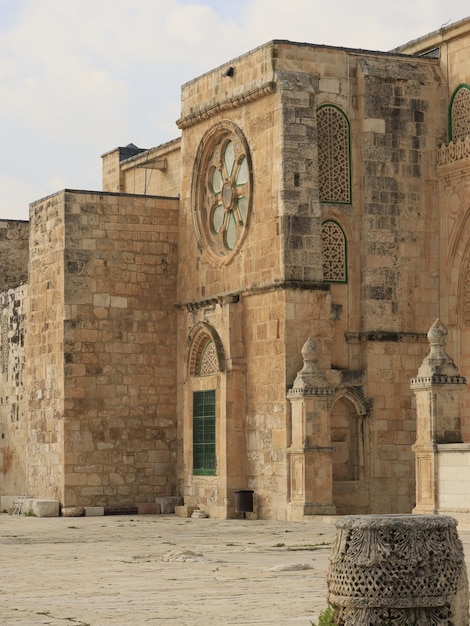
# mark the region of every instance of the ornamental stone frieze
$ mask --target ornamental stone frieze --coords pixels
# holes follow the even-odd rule
[[[458,139],[455,141],[450,141],[448,144],[444,144],[438,147],[437,152],[437,163],[438,167],[462,161],[470,158],[470,135],[468,135],[462,139]]]

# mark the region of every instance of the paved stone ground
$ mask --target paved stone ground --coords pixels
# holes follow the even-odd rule
[[[326,606],[326,575],[331,544],[335,535],[335,525],[320,520],[288,523],[276,521],[189,519],[172,516],[116,516],[73,518],[54,518],[12,517],[2,513],[0,520],[0,626],[68,626],[144,626],[151,623],[160,626],[246,626],[256,624],[262,626],[309,626]],[[460,533],[467,556],[470,552],[470,530]]]

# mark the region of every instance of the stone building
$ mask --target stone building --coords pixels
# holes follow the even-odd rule
[[[125,506],[151,502],[161,496],[181,496],[188,507],[197,506],[213,517],[233,517],[237,490],[253,490],[255,513],[261,518],[300,519],[305,515],[331,513],[408,513],[415,505],[414,445],[416,438],[414,395],[409,385],[428,350],[426,332],[438,317],[449,329],[447,348],[466,378],[470,370],[470,19],[463,20],[387,53],[278,41],[270,42],[182,86],[180,138],[149,150],[129,145],[103,155],[103,191],[65,190],[30,204],[30,222],[0,222],[0,253],[4,270],[1,298],[0,501],[21,493],[58,500],[62,506]],[[463,440],[470,441],[470,394],[464,393],[459,415]]]

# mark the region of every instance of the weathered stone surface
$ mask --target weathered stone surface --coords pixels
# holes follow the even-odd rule
[[[139,503],[137,506],[137,511],[139,515],[141,515],[160,514],[161,510],[161,508],[159,504],[155,503]]]
[[[204,560],[204,556],[202,553],[188,550],[175,549],[177,550],[172,550],[167,553],[162,557],[162,561],[167,562],[200,562]]]
[[[155,498],[156,504],[160,505],[160,510],[161,514],[170,514],[175,513],[175,507],[183,505],[183,498],[178,496],[160,496]]]
[[[196,506],[180,505],[182,506],[175,506],[175,510],[174,511],[177,517],[191,517],[193,513],[197,508]]]
[[[33,498],[31,502],[31,512],[38,517],[57,517],[59,514],[59,503],[57,500],[53,500],[35,499]]]
[[[98,506],[88,506],[86,507],[85,508],[85,516],[89,517],[90,516],[104,516],[105,511],[104,507]]]
[[[65,517],[80,517],[84,515],[85,511],[85,507],[81,506],[76,506],[72,507],[63,507],[61,510],[61,515]]]

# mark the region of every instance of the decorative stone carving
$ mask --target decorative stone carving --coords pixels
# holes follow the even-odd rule
[[[338,520],[336,540],[332,550],[328,575],[328,600],[334,608],[336,623],[340,626],[391,626],[465,626],[469,625],[468,604],[468,587],[463,548],[456,530],[457,521],[450,517],[422,515],[394,515],[382,516],[371,515],[367,516],[346,516]]]
[[[467,137],[457,139],[446,144],[441,145],[437,150],[437,165],[442,166],[469,160],[470,154],[470,136],[465,136]]]
[[[430,346],[430,351],[427,357],[423,361],[418,371],[418,377],[412,380],[412,385],[416,386],[422,384],[432,383],[447,384],[465,384],[465,378],[460,376],[458,369],[450,356],[446,352],[445,348],[448,331],[444,324],[438,318],[429,330],[427,336]]]
[[[302,349],[303,367],[298,373],[288,394],[292,409],[292,444],[287,450],[289,460],[290,498],[288,509],[288,520],[302,519],[304,515],[321,514],[335,514],[336,510],[333,503],[332,466],[332,454],[335,448],[331,447],[329,417],[331,400],[336,389],[328,383],[318,365],[318,348],[312,339],[308,338]]]
[[[459,412],[459,392],[466,386],[466,379],[460,375],[457,367],[445,349],[447,329],[438,318],[431,327],[427,335],[431,350],[418,369],[418,376],[410,381],[416,397],[416,441],[412,448],[416,456],[416,506],[413,513],[439,513],[439,499],[437,491],[438,453],[438,444],[453,444],[462,442]]]
[[[305,343],[301,352],[304,363],[302,369],[298,372],[288,396],[300,394],[303,395],[308,391],[314,395],[322,395],[326,392],[332,395],[335,389],[330,389],[326,390],[328,383],[320,370],[318,366],[318,349],[316,343],[309,337]]]

